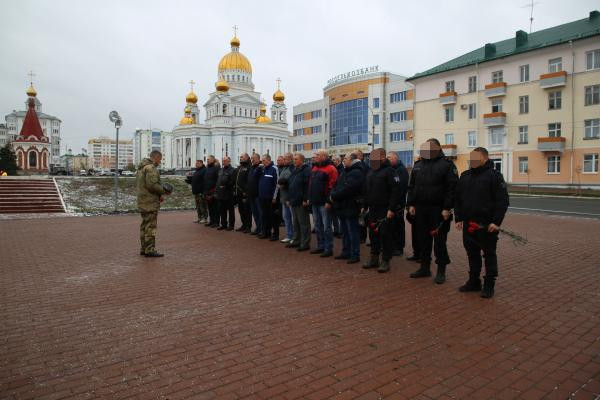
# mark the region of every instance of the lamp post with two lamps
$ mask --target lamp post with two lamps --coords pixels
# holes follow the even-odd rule
[[[114,204],[115,212],[118,211],[118,181],[119,171],[118,167],[119,157],[119,129],[122,125],[122,120],[120,116],[117,111],[111,111],[109,114],[109,120],[115,124],[116,132],[115,157],[115,167],[114,190]]]

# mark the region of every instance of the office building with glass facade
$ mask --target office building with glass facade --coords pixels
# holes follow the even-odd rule
[[[355,149],[368,153],[374,148],[382,147],[389,151],[396,151],[407,166],[413,166],[413,144],[412,139],[413,121],[413,86],[405,81],[405,77],[387,72],[380,72],[377,67],[370,67],[340,75],[328,83],[323,90],[323,98],[315,101],[299,104],[293,107],[293,128],[290,140],[290,151],[301,151],[306,157],[311,157],[315,150],[326,149],[332,155],[342,155]]]

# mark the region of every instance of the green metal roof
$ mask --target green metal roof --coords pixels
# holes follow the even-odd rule
[[[575,21],[528,34],[519,30],[513,38],[490,44],[484,46],[426,71],[416,74],[406,80],[411,80],[452,70],[509,56],[536,50],[547,47],[600,35],[600,12],[596,11],[592,11],[588,18]]]

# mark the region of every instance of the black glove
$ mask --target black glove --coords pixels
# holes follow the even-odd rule
[[[163,182],[162,187],[167,195],[172,193],[174,189],[172,185],[168,183],[164,183]]]

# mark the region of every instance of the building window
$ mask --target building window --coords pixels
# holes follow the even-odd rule
[[[296,114],[298,115],[294,115],[294,122],[299,122],[304,120],[304,114]]]
[[[330,146],[365,143],[368,143],[368,98],[360,98],[335,104],[330,106]]]
[[[311,129],[312,134],[316,134],[321,133],[322,129],[321,131],[321,126],[319,125],[317,126],[313,126]]]
[[[468,78],[468,91],[469,93],[473,93],[477,91],[477,78],[476,76],[472,76]]]
[[[311,112],[311,119],[313,119],[320,118],[322,115],[322,111],[320,110],[316,110]]]
[[[453,106],[449,106],[444,109],[445,121],[446,122],[453,122],[454,120],[454,108]]]
[[[587,52],[586,53],[586,68],[587,70],[598,69],[600,68],[600,48],[599,50],[595,50]]]
[[[548,62],[548,72],[551,73],[562,71],[562,59],[563,58],[559,57],[558,58],[550,59]]]
[[[549,95],[549,110],[554,110],[561,109],[562,101],[562,95],[561,91],[556,91],[554,92],[550,92]]]
[[[373,98],[373,108],[379,108],[379,98],[377,97],[378,98]]]
[[[407,100],[406,99],[406,91],[402,91],[402,92],[391,93],[390,96],[390,103],[394,103]]]
[[[445,86],[446,92],[454,92],[455,90],[455,81],[453,80],[451,81],[449,81],[445,82]]]
[[[549,156],[548,159],[547,169],[547,173],[552,174],[559,174],[560,172],[560,156]]]
[[[396,142],[405,141],[406,139],[406,131],[403,131],[399,132],[391,132],[390,135],[390,142]]]
[[[529,66],[528,64],[526,65],[522,65],[519,67],[520,81],[521,82],[528,82],[529,80]]]
[[[446,133],[445,136],[445,144],[454,144],[454,134],[452,133]]]
[[[303,136],[303,129],[296,129],[292,132],[294,132],[293,135],[294,136]]]
[[[526,174],[528,171],[528,157],[519,157],[518,159],[519,173],[522,174]]]
[[[494,128],[490,129],[490,144],[493,146],[499,146],[503,145],[504,130],[500,128]]]
[[[598,154],[597,153],[593,154],[584,154],[583,172],[586,173],[598,173]]]
[[[600,138],[600,119],[588,119],[590,120],[585,120],[585,130],[584,139],[596,139]]]
[[[518,144],[527,144],[528,142],[528,126],[519,126],[518,131],[519,129],[519,139]]]
[[[396,112],[390,113],[390,122],[396,122],[405,121],[407,116],[407,112],[406,111],[402,111],[400,112]]]
[[[529,111],[529,96],[520,96],[519,99],[519,113],[522,114],[527,114]]]
[[[472,103],[468,105],[468,119],[475,119],[477,115],[476,110],[476,103]]]
[[[548,137],[561,137],[561,123],[551,123],[549,124],[548,125]]]
[[[496,72],[492,72],[492,83],[498,83],[503,82],[503,71],[494,71]]]
[[[471,147],[476,147],[477,145],[477,132],[475,131],[469,131],[468,134],[468,146]]]
[[[494,99],[496,100],[492,100],[492,113],[501,112],[503,107],[502,100],[500,99]]]
[[[379,144],[379,134],[373,134],[373,144]]]
[[[379,125],[379,115],[373,115],[373,123],[374,127],[375,125]]]
[[[586,86],[585,89],[585,104],[586,106],[600,104],[600,85],[594,85],[592,86]]]

